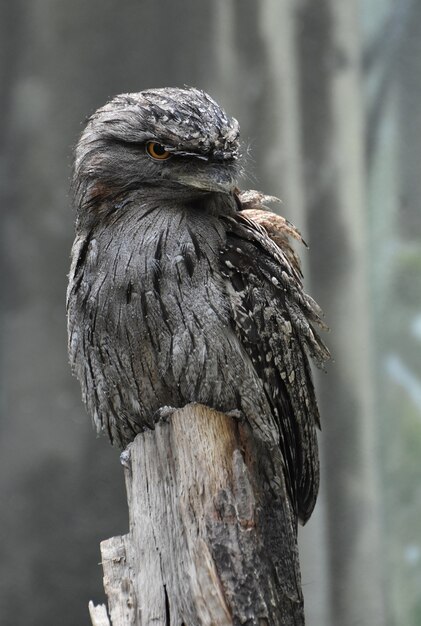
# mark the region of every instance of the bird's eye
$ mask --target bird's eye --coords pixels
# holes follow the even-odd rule
[[[146,145],[146,151],[148,155],[157,160],[163,160],[168,159],[172,154],[164,148],[161,144],[155,142],[149,141]]]

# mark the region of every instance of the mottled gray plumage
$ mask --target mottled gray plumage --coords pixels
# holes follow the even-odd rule
[[[77,219],[68,292],[69,349],[72,367],[81,384],[84,402],[98,429],[107,432],[112,442],[124,448],[140,431],[153,426],[162,406],[181,407],[190,402],[201,402],[222,411],[243,415],[258,435],[273,444],[273,453],[282,455],[291,504],[303,521],[313,510],[318,488],[318,462],[316,429],[319,419],[307,354],[320,362],[328,356],[312,325],[320,323],[318,306],[303,291],[298,261],[288,242],[288,236],[299,236],[289,223],[265,210],[264,197],[256,192],[239,193],[235,186],[240,168],[239,126],[207,94],[195,89],[159,89],[118,96],[90,118],[76,149],[73,187]],[[171,155],[162,160],[152,158],[144,147],[154,141]]]

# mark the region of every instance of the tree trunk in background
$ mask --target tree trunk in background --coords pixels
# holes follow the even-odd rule
[[[240,120],[242,136],[246,148],[250,146],[251,157],[245,167],[255,176],[246,178],[244,186],[258,189],[282,199],[282,205],[272,207],[293,222],[307,239],[306,214],[301,147],[301,115],[299,101],[299,72],[295,44],[295,4],[289,0],[265,0],[259,4],[254,1],[219,0],[216,25],[218,64],[217,84],[223,101],[228,110]],[[304,594],[306,618],[309,625],[328,625],[327,554],[324,512],[323,486],[314,514],[304,529],[299,528],[300,558]],[[305,277],[312,256],[302,246],[299,251],[303,263]],[[318,247],[315,240],[313,248]]]
[[[421,557],[420,542],[421,532],[420,497],[421,471],[420,467],[421,419],[421,318],[420,305],[421,283],[421,111],[420,107],[421,81],[420,63],[421,55],[421,3],[406,1],[401,8],[404,17],[395,26],[399,26],[399,37],[395,37],[394,55],[385,70],[390,75],[389,96],[382,111],[384,118],[380,147],[377,154],[377,179],[388,174],[392,182],[387,181],[385,186],[389,192],[387,206],[389,232],[379,244],[379,249],[385,262],[383,267],[377,266],[382,279],[381,312],[383,322],[378,331],[379,376],[381,393],[379,400],[385,452],[381,461],[385,479],[385,489],[389,595],[388,607],[396,625],[405,624],[415,626],[421,623]],[[373,232],[384,232],[382,214],[381,189],[376,188],[377,194],[374,198],[380,206],[376,213],[377,220],[373,225]],[[384,159],[387,150],[389,170],[385,172]]]
[[[309,231],[309,238],[313,245],[311,273],[314,294],[328,315],[328,322],[332,329],[329,344],[336,362],[327,377],[319,377],[323,423],[324,462],[321,475],[326,487],[332,624],[383,626],[384,620],[381,578],[382,564],[380,549],[379,500],[376,464],[377,456],[374,428],[369,320],[367,248],[364,193],[365,182],[360,71],[360,45],[356,3],[332,0],[315,3],[308,0],[302,3],[297,15],[297,25],[301,78],[303,150]]]

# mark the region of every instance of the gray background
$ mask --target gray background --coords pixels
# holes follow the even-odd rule
[[[307,288],[323,306],[331,331],[328,339],[335,361],[317,378],[322,410],[322,492],[313,518],[300,533],[304,593],[309,626],[418,626],[421,622],[421,380],[420,365],[421,317],[419,299],[421,284],[421,3],[409,0],[200,0],[99,0],[60,2],[49,0],[18,0],[0,3],[0,128],[1,259],[0,552],[0,625],[7,626],[88,625],[87,601],[102,600],[99,540],[127,531],[125,493],[117,452],[94,434],[67,365],[64,299],[74,216],[68,199],[72,150],[87,116],[114,94],[156,86],[193,85],[205,89],[241,122],[243,139],[250,145],[249,176],[242,186],[260,189],[283,198],[282,213],[298,225],[311,248],[303,251]]]

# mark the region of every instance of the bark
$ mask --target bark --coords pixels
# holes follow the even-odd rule
[[[269,447],[254,436],[249,426],[201,405],[190,405],[174,412],[168,421],[159,423],[154,430],[140,434],[123,454],[129,510],[130,533],[101,543],[105,590],[108,596],[112,626],[143,626],[151,624],[180,625],[260,625],[299,626],[304,624],[303,608],[294,517],[287,500],[281,467]]]

